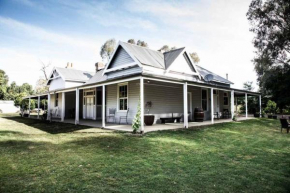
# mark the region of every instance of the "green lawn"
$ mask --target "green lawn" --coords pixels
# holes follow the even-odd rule
[[[130,134],[67,124],[42,122],[37,120],[26,119],[16,116],[0,115],[0,192],[151,192],[290,192],[290,134],[280,133],[278,121],[266,119],[250,120],[242,122],[227,123],[199,128],[184,130],[155,132],[146,134],[142,137],[134,136]]]

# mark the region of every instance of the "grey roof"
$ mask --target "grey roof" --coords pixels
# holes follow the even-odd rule
[[[197,65],[196,66],[199,73],[203,78],[208,74],[212,74],[213,76],[213,80],[215,81],[224,83],[229,84],[233,84],[232,82],[212,72],[208,70]]]
[[[175,60],[185,48],[184,46],[183,48],[175,49],[164,53],[164,57],[165,69],[169,69],[168,68]]]
[[[164,69],[164,56],[161,52],[153,50],[143,47],[128,43],[122,42],[119,43],[126,49],[124,50],[128,50],[130,54],[134,56],[141,64]]]
[[[56,67],[55,69],[60,73],[62,77],[66,80],[76,81],[85,82],[87,81],[94,76],[95,72],[88,72],[74,69],[68,68],[64,68]]]
[[[102,75],[104,70],[105,69],[103,69],[99,71],[95,73],[95,74],[92,78],[87,81],[86,82],[85,84],[97,83],[98,82],[105,81],[107,79],[107,75],[106,74]]]
[[[173,50],[163,53],[133,44],[122,42],[119,43],[134,56],[141,64],[150,66],[158,68],[167,69],[182,52],[184,51],[185,47]],[[233,84],[232,82],[210,71],[206,69],[196,65],[198,71],[202,77],[203,77],[208,74],[212,74],[214,77],[214,81],[220,82],[228,84]]]

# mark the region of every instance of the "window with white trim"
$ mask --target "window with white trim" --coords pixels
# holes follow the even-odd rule
[[[128,84],[126,83],[124,84],[119,84],[118,87],[118,110],[121,111],[126,111],[128,108]]]
[[[228,93],[226,92],[224,92],[224,105],[227,106],[229,105],[229,100]]]
[[[205,111],[207,111],[208,105],[207,94],[207,90],[202,89],[202,94],[201,99],[202,97],[202,109]]]

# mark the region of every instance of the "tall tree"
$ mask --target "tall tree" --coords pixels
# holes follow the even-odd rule
[[[167,45],[163,45],[158,51],[163,52],[161,53],[166,52],[167,52],[171,50],[171,48]]]
[[[41,77],[37,80],[35,88],[35,93],[38,94],[47,92],[49,88],[47,85],[47,80],[43,79],[43,77]]]
[[[4,86],[2,85],[6,86],[7,85],[9,80],[8,76],[5,72],[5,71],[0,69],[0,86]]]
[[[138,40],[137,43],[138,46],[147,47],[148,47],[148,44],[144,41]]]
[[[106,41],[101,47],[100,54],[103,60],[106,60],[107,63],[110,59],[114,51],[116,44],[116,40],[114,39],[110,39]]]
[[[190,52],[190,57],[192,58],[193,62],[197,64],[198,63],[200,62],[200,59],[197,53],[196,52],[192,52],[191,54]]]
[[[243,86],[244,90],[251,91],[255,90],[254,89],[253,85],[253,81],[248,81],[244,83],[243,82]]]
[[[43,73],[46,80],[48,80],[47,71],[48,68],[51,64],[51,62],[49,62],[46,64],[40,60],[41,64],[41,69],[40,69]]]
[[[280,109],[284,108],[288,102],[290,105],[290,83],[289,85],[290,63],[290,0],[252,0],[247,15],[248,19],[253,27],[250,29],[255,35],[253,42],[254,46],[256,49],[256,55],[253,61],[258,78],[258,81],[262,94],[267,96],[275,100]]]
[[[136,44],[134,39],[130,39],[126,42],[133,44]]]

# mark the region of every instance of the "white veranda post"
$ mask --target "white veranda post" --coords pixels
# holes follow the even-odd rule
[[[247,98],[247,93],[245,93],[245,108],[246,118],[248,118],[248,111]]]
[[[37,117],[39,120],[40,110],[40,96],[38,96],[38,113]]]
[[[79,124],[79,88],[76,88],[76,100],[75,115],[75,123],[76,125]]]
[[[47,107],[47,120],[50,120],[51,112],[50,114],[51,110],[50,106],[51,100],[51,96],[49,92],[48,94]]]
[[[261,101],[261,95],[259,95],[259,106],[260,114],[260,118],[262,116],[262,112]]]
[[[140,119],[141,123],[141,127],[140,129],[142,134],[144,131],[144,79],[142,76],[140,79],[140,108],[141,114],[140,112],[141,121]]]
[[[184,128],[188,128],[188,98],[187,100],[188,94],[187,95],[188,91],[188,83],[186,82],[185,81],[183,90],[183,94],[184,100],[183,98],[184,110]]]
[[[31,98],[29,96],[29,101],[28,110],[29,112],[28,117],[30,117],[31,107]]]
[[[214,104],[213,99],[214,101],[213,92],[213,88],[211,88],[211,93],[210,97],[211,101],[211,123],[214,124]]]
[[[234,114],[234,91],[231,91],[231,117],[233,120]],[[237,104],[237,99],[236,102]]]
[[[106,93],[105,95],[106,91],[105,88],[106,88],[104,84],[102,87],[102,128],[105,128],[105,123],[106,119],[105,121],[106,116],[105,107],[105,101]]]
[[[63,122],[64,121],[65,113],[65,92],[62,92],[62,104],[61,117],[61,121]]]

